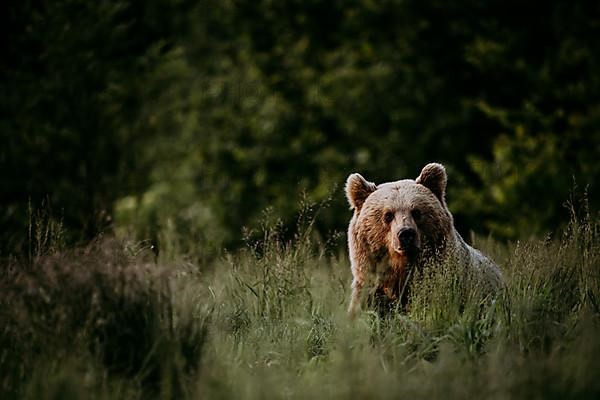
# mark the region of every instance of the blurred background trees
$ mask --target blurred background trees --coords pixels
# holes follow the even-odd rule
[[[547,234],[569,218],[563,204],[571,198],[574,185],[588,192],[592,210],[598,210],[600,135],[600,9],[596,3],[468,1],[300,1],[190,0],[95,2],[59,0],[51,2],[8,1],[2,14],[2,60],[0,64],[0,214],[2,254],[23,252],[28,241],[29,209],[46,204],[68,229],[70,242],[89,239],[100,231],[124,230],[143,238],[158,239],[168,231],[188,237],[183,246],[203,246],[208,250],[239,244],[245,228],[258,227],[266,209],[286,223],[294,223],[304,202],[329,204],[318,213],[317,228],[324,235],[344,229],[349,216],[342,190],[346,175],[356,170],[375,182],[417,176],[422,166],[431,161],[444,162],[449,171],[449,203],[460,228],[507,239]]]

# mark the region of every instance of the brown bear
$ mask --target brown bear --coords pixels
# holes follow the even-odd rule
[[[348,245],[353,277],[351,298],[348,311],[352,316],[359,310],[363,291],[366,284],[375,289],[374,293],[392,303],[405,303],[410,270],[424,266],[444,262],[452,262],[456,265],[465,267],[484,279],[485,287],[492,290],[499,288],[502,283],[502,276],[495,263],[467,244],[454,227],[453,218],[446,204],[445,198],[447,175],[443,164],[429,163],[415,180],[407,179],[377,185],[366,180],[358,173],[351,174],[347,180],[345,189],[347,198],[354,213],[348,228]]]

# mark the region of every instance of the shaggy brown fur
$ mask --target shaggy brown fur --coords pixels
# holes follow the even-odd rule
[[[362,291],[370,277],[375,275],[375,294],[391,302],[405,301],[407,277],[411,269],[424,263],[439,262],[451,259],[474,270],[482,271],[489,281],[496,287],[501,280],[500,271],[494,263],[476,250],[466,244],[454,228],[452,216],[446,205],[445,196],[447,177],[445,169],[441,164],[432,163],[425,166],[416,180],[407,179],[377,185],[364,179],[361,175],[356,173],[349,176],[346,183],[346,194],[351,207],[354,211],[348,230],[349,253],[353,275],[352,292],[349,310],[351,315],[360,309]]]

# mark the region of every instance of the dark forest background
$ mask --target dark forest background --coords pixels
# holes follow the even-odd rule
[[[101,232],[123,231],[142,239],[160,240],[161,232],[172,231],[207,249],[234,247],[269,215],[292,227],[303,209],[318,205],[317,230],[324,236],[344,230],[350,215],[342,191],[346,176],[355,170],[374,182],[417,176],[423,165],[434,160],[445,164],[449,173],[449,203],[460,229],[508,240],[553,233],[570,218],[564,204],[587,198],[594,217],[600,202],[600,6],[598,2],[430,1],[244,1],[134,0],[93,2],[77,0],[33,1],[4,1],[0,15],[1,39],[0,84],[0,255],[27,253],[36,229],[32,221],[47,219],[63,226],[66,244],[88,240]]]

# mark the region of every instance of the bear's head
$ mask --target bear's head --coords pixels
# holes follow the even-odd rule
[[[385,256],[388,266],[403,275],[408,265],[442,252],[446,242],[453,229],[452,217],[446,205],[445,198],[447,175],[444,167],[440,164],[434,163],[425,166],[416,180],[406,179],[377,185],[364,179],[360,174],[355,173],[349,176],[346,183],[346,194],[354,214],[349,233],[352,246],[358,246],[356,252],[363,254],[367,253],[376,262],[380,262]]]

